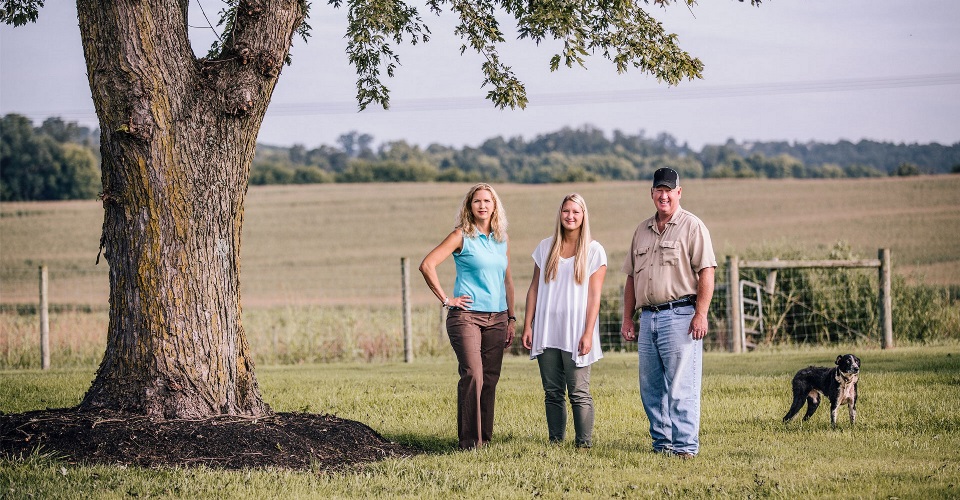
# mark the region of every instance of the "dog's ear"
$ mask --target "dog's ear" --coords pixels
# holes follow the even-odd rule
[[[838,355],[837,360],[836,358],[835,364],[838,365],[840,364],[843,357],[843,355]]]
[[[853,357],[859,367],[860,363],[861,365],[861,361],[860,358],[855,355],[853,355]]]

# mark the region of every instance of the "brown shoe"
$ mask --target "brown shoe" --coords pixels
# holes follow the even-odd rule
[[[696,456],[695,454],[684,452],[675,452],[674,455],[678,458],[683,460],[687,460],[695,458]]]

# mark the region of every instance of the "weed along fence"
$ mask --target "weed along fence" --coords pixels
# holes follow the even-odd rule
[[[354,278],[356,269],[299,267],[296,282],[280,277],[283,264],[243,271],[243,325],[257,363],[280,364],[364,360],[374,362],[452,355],[445,329],[445,314],[407,258],[400,258],[400,269],[392,258],[372,263],[381,279],[371,282]],[[886,348],[894,346],[893,336],[890,251],[882,248],[877,259],[829,260],[754,260],[731,256],[721,263],[709,316],[711,330],[705,340],[705,349],[741,352],[770,345],[864,342]],[[90,366],[99,362],[106,342],[108,315],[106,269],[101,266],[96,273],[53,264],[39,266],[40,295],[37,299],[38,266],[3,270],[0,292],[0,369]],[[600,310],[601,347],[606,351],[636,351],[636,344],[623,342],[620,333],[624,277],[612,266],[605,281]],[[528,276],[515,276],[517,314],[520,318],[512,353],[525,356],[519,341]],[[452,288],[453,267],[440,271],[442,283]]]
[[[840,260],[741,260],[736,256],[727,257],[726,320],[730,349],[735,352],[743,352],[762,343],[769,344],[786,341],[806,341],[812,339],[821,342],[844,340],[879,340],[882,348],[893,348],[891,261],[889,249],[879,249],[878,259]],[[862,273],[861,269],[876,269],[877,273]],[[871,279],[870,274],[876,275],[876,282]]]

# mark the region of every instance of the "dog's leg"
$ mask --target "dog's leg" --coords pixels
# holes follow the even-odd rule
[[[850,422],[851,426],[855,424],[856,417],[857,411],[856,412],[857,394],[857,387],[855,383],[853,393],[853,398],[848,401],[848,409]]]
[[[815,391],[811,391],[808,395],[806,399],[807,403],[807,410],[805,415],[801,421],[806,421],[814,414],[818,407],[820,402],[820,394]]]
[[[841,398],[834,396],[830,396],[831,418],[831,427],[835,430],[837,427],[837,416],[840,404],[841,404]],[[852,403],[847,403],[848,405],[852,405]]]

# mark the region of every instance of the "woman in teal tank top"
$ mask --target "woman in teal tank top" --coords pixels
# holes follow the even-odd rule
[[[454,230],[422,260],[420,270],[428,286],[444,307],[449,309],[446,323],[448,336],[458,359],[459,368],[457,423],[459,447],[464,450],[482,446],[492,438],[496,387],[500,374],[504,350],[512,344],[514,333],[514,289],[510,268],[506,216],[501,202],[494,189],[489,184],[481,183],[472,187],[463,200]],[[452,298],[446,294],[438,279],[437,266],[452,255],[456,266],[456,277]]]

